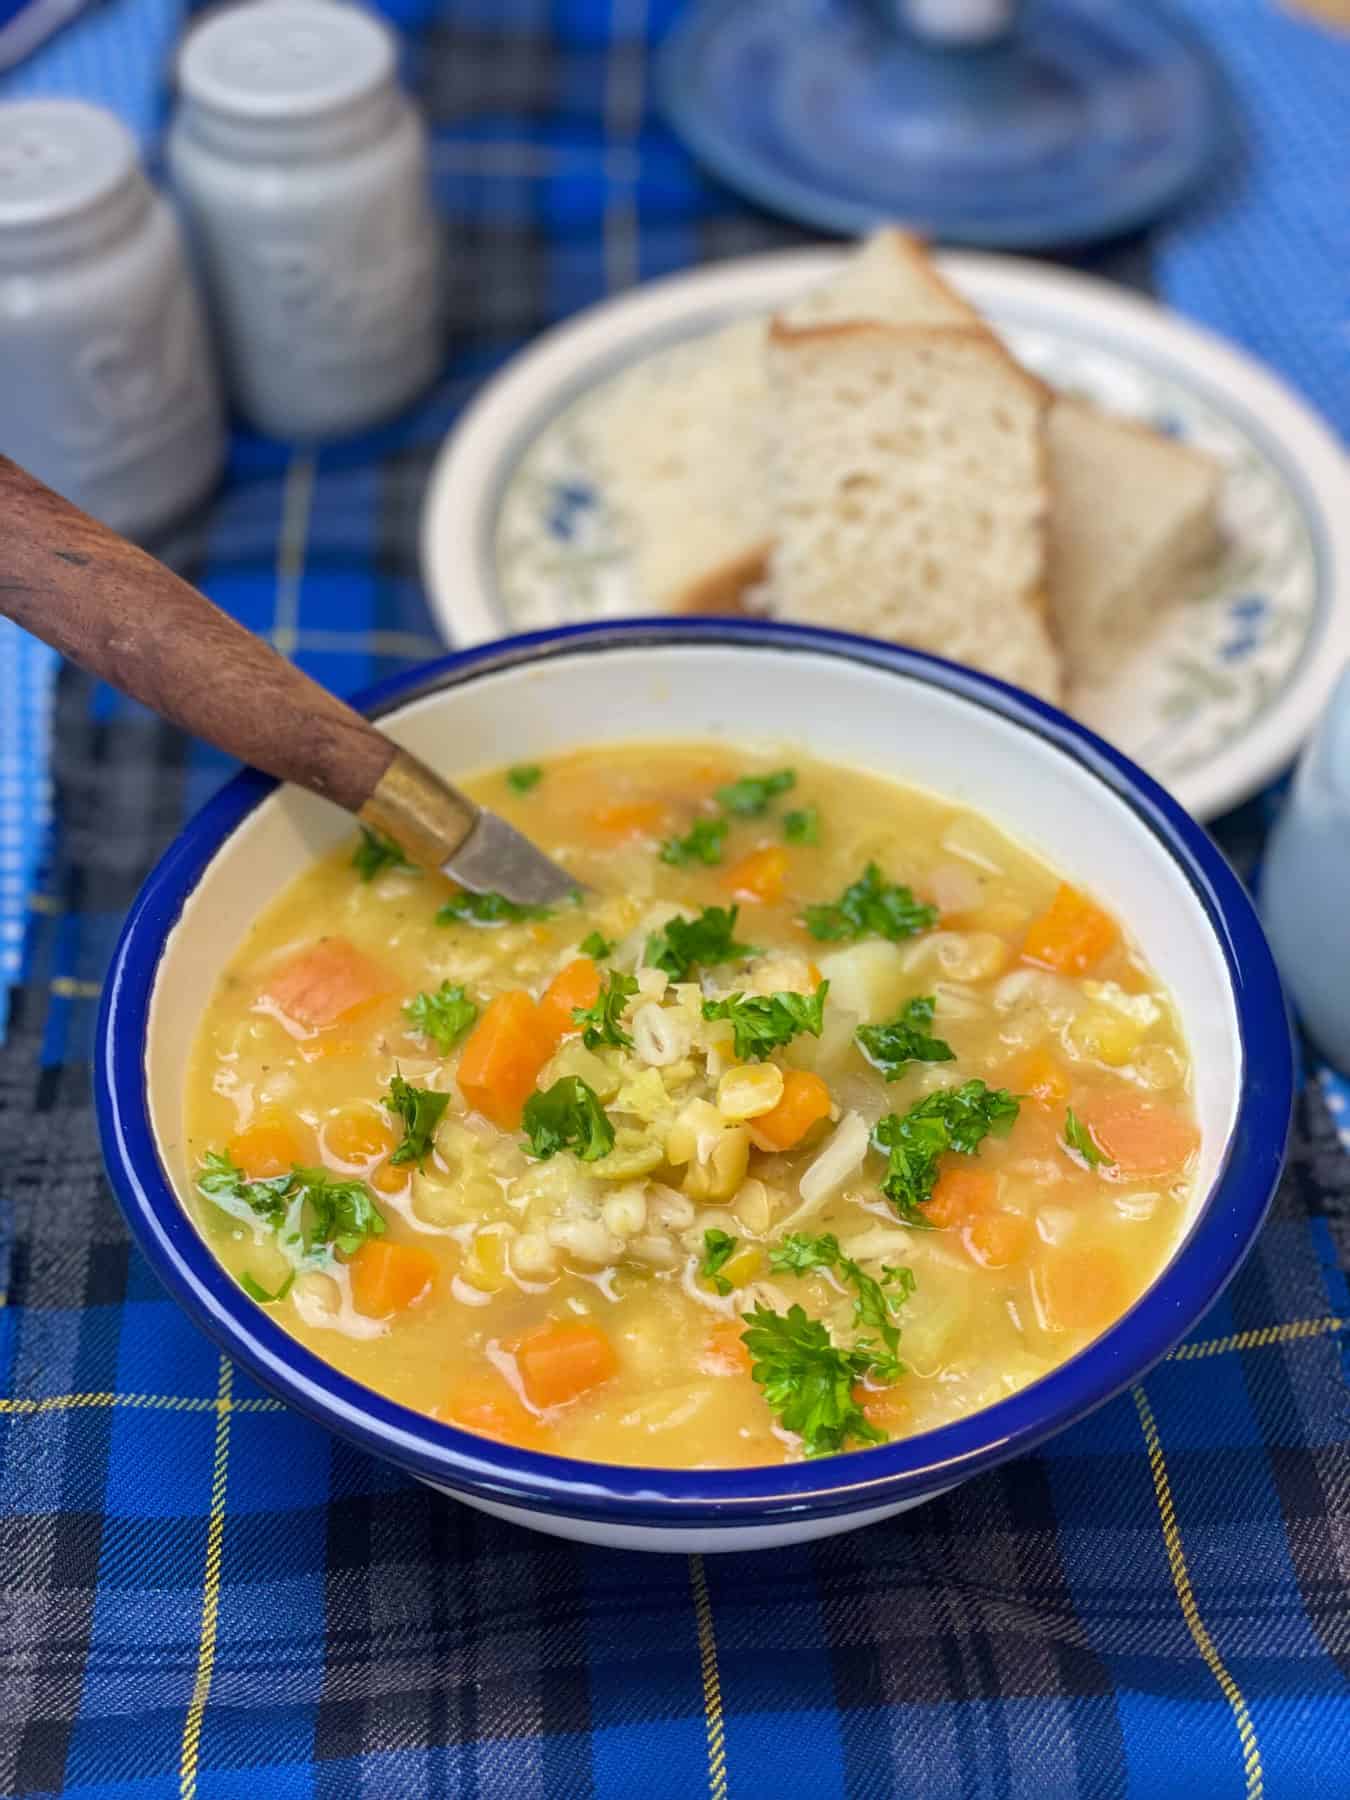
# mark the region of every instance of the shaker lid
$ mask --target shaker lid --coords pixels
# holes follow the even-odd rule
[[[391,80],[395,66],[394,42],[388,30],[370,14],[340,0],[251,0],[215,14],[189,35],[177,65],[183,95],[200,106],[241,118],[275,121],[317,116],[345,108]]]
[[[99,107],[70,99],[35,99],[0,105],[0,233],[47,227],[93,213],[140,172],[138,153],[132,136],[116,117]]]

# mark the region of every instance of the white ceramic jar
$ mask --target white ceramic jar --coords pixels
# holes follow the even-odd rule
[[[132,536],[148,535],[201,500],[220,474],[225,444],[218,387],[176,220],[144,178],[133,139],[116,118],[99,108],[71,100],[32,100],[0,106],[0,449],[110,526]]]
[[[254,0],[214,14],[189,36],[179,61],[180,104],[169,142],[169,167],[199,248],[234,400],[258,427],[282,437],[318,438],[348,433],[395,412],[432,378],[441,360],[439,235],[429,196],[426,142],[419,118],[396,82],[394,43],[384,25],[355,7],[329,0]]]

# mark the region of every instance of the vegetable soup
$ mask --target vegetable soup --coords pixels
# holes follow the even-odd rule
[[[370,833],[315,864],[261,915],[217,987],[192,1055],[186,1120],[196,1216],[221,1259],[258,1303],[317,1355],[393,1399],[497,1440],[600,1461],[680,1467],[745,1466],[856,1448],[941,1425],[1022,1388],[1079,1350],[1141,1295],[1180,1237],[1198,1143],[1186,1048],[1169,998],[1112,914],[979,817],[930,794],[796,756],[790,764],[710,744],[640,745],[583,752],[478,778],[470,791],[528,833],[586,886],[550,913],[458,891]]]

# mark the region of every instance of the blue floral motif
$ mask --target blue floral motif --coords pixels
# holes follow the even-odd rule
[[[560,481],[552,487],[546,509],[546,527],[551,537],[558,540],[569,541],[576,537],[584,522],[584,515],[598,506],[598,496],[594,488],[588,484],[572,481]]]
[[[1218,646],[1218,654],[1227,663],[1241,662],[1260,648],[1270,608],[1268,599],[1264,596],[1252,594],[1243,596],[1231,602],[1226,611],[1232,633]]]

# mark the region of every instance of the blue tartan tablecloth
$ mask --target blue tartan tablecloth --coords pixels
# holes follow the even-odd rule
[[[1044,1449],[895,1521],[798,1550],[701,1558],[647,1558],[554,1544],[445,1501],[322,1433],[257,1390],[188,1325],[132,1250],[104,1179],[90,1111],[90,1050],[98,986],[122,915],[152,859],[227,771],[224,761],[73,670],[57,684],[53,761],[59,822],[0,1063],[0,1795],[195,1800],[445,1796],[468,1799],[815,1800],[1345,1799],[1350,1793],[1350,1089],[1313,1060],[1305,1068],[1288,1173],[1259,1248],[1193,1338],[1131,1392]],[[222,495],[160,551],[221,603],[341,692],[437,650],[418,580],[415,522],[431,456],[469,394],[525,337],[606,292],[696,261],[800,240],[699,178],[645,102],[645,55],[672,15],[671,0],[459,0],[438,13],[405,3],[409,72],[435,129],[437,193],[451,230],[452,326],[443,381],[417,410],[377,436],[314,454],[238,433]],[[1148,285],[1262,351],[1348,430],[1345,155],[1350,127],[1350,46],[1262,0],[1187,0],[1230,64],[1249,144],[1204,202],[1157,235],[1100,252],[1096,267]],[[113,0],[11,79],[113,95],[152,140],[175,9]],[[1255,869],[1272,801],[1266,796],[1221,823],[1219,837],[1244,872]],[[142,61],[112,71],[80,36],[132,16]]]

